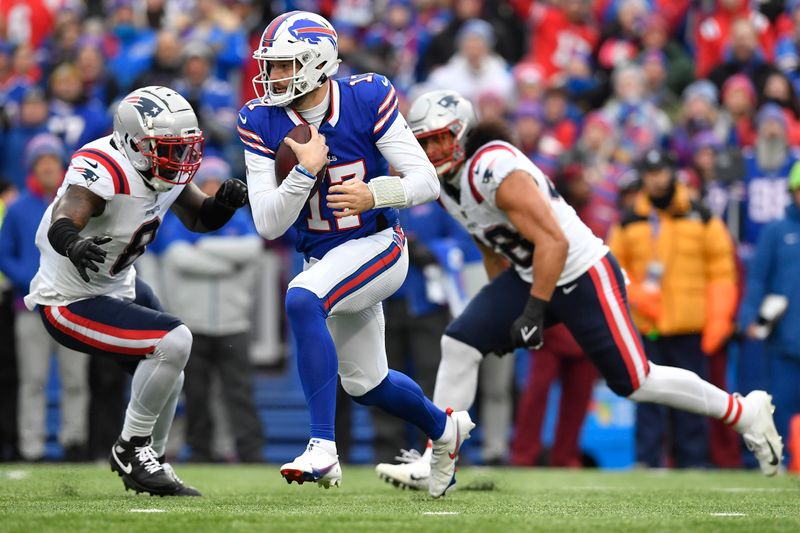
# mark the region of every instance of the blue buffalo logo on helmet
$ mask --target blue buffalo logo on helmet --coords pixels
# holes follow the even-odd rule
[[[133,96],[130,96],[124,99],[125,102],[132,104],[143,118],[154,118],[165,109],[152,100],[138,95]]]
[[[337,35],[335,31],[315,21],[307,19],[299,19],[292,24],[288,29],[289,33],[298,40],[303,40],[312,44],[320,44],[322,39],[328,39],[335,49],[337,45],[336,41]]]

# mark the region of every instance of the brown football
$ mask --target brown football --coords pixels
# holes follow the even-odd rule
[[[277,183],[279,186],[285,178],[298,163],[295,152],[281,140],[275,155],[275,171]],[[311,137],[311,132],[308,124],[299,124],[285,135],[299,143],[307,143]],[[326,167],[323,167],[317,174],[317,179],[308,197],[313,196],[319,188],[325,175]]]

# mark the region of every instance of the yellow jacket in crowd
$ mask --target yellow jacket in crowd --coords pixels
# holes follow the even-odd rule
[[[732,331],[737,299],[736,275],[733,243],[723,222],[702,205],[691,200],[687,188],[677,183],[673,199],[666,209],[656,209],[643,191],[637,196],[633,209],[625,213],[620,224],[611,230],[609,246],[630,279],[628,298],[636,325],[644,335],[669,335],[701,333],[703,351],[709,355],[718,350]]]

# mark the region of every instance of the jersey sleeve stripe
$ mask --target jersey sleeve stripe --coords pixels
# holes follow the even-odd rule
[[[76,153],[73,157],[84,157],[95,161],[103,165],[112,178],[115,194],[130,194],[130,189],[124,173],[119,165],[114,159],[100,151],[95,149],[82,149]]]
[[[396,94],[395,88],[392,86],[389,92],[382,103],[379,107],[377,112],[379,116],[390,104],[393,100],[393,98]]]
[[[266,155],[271,158],[274,158],[274,152],[263,146],[258,144],[252,143],[242,138],[243,144],[248,147],[255,151],[260,155]]]
[[[476,201],[479,203],[483,202],[485,199],[478,189],[474,182],[475,174],[475,169],[481,157],[493,151],[501,150],[505,150],[512,154],[516,158],[516,153],[506,146],[498,145],[489,145],[491,146],[486,146],[478,151],[473,157],[468,170],[468,178],[470,187],[470,191]]]
[[[389,109],[387,113],[377,122],[373,130],[373,133],[376,133],[382,129],[383,127],[392,116],[397,109],[399,102],[395,97],[394,103]]]
[[[260,136],[253,132],[245,129],[237,125],[237,130],[241,138],[247,137],[251,141],[263,145],[263,141]]]

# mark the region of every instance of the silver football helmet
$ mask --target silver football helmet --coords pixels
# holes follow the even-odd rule
[[[477,122],[477,116],[471,103],[453,90],[436,90],[424,94],[415,99],[407,114],[407,121],[412,131],[423,147],[440,177],[448,178],[457,170],[465,158],[465,143],[468,135]],[[434,139],[438,141],[435,149],[428,146]]]
[[[195,113],[186,99],[170,88],[158,86],[150,86],[135,90],[121,100],[114,117],[113,137],[117,145],[125,154],[135,169],[159,192],[164,192],[175,186],[190,183],[201,163],[204,139]]]

